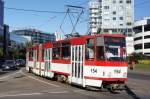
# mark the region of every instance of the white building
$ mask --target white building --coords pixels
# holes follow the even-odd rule
[[[90,0],[89,4],[90,22],[90,33],[95,34],[98,32],[99,33],[119,33],[126,34],[128,36],[132,36],[133,31],[132,31],[134,19],[134,0]]]
[[[132,55],[130,54],[134,53],[134,38],[132,37],[126,37],[126,46],[127,56]]]
[[[150,17],[148,18],[149,17],[145,18],[142,18],[144,19],[135,22],[134,29],[135,34],[134,35],[134,44],[135,52],[137,53],[150,54]]]

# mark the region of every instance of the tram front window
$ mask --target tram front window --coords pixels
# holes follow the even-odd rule
[[[117,37],[119,38],[111,37],[105,37],[105,56],[107,60],[114,61],[125,61],[126,59],[125,42],[125,38],[121,38]]]

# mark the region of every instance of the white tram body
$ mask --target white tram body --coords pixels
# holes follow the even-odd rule
[[[111,34],[99,34],[101,35],[91,36],[87,36],[75,37],[68,39],[63,40],[54,42],[49,42],[42,44],[33,46],[33,47],[28,49],[26,57],[26,68],[28,71],[43,77],[54,78],[58,78],[58,77],[62,80],[69,82],[71,84],[76,84],[84,87],[88,86],[99,87],[101,88],[103,84],[107,85],[118,84],[118,85],[123,84],[127,81],[127,68],[128,64],[126,60],[125,42],[125,38],[123,35],[115,34],[117,35]]]

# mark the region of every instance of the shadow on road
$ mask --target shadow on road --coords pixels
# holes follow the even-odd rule
[[[134,93],[128,86],[125,86],[125,90],[128,95],[129,95],[134,99],[142,99]]]
[[[5,74],[9,72],[7,71],[0,71],[0,76]]]

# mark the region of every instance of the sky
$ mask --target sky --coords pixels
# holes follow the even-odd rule
[[[72,25],[68,15],[62,25],[62,30],[60,28],[61,23],[64,17],[65,17],[65,13],[58,14],[54,13],[40,13],[20,11],[16,11],[8,9],[5,9],[4,18],[4,23],[9,25],[10,26],[10,30],[26,28],[33,28],[38,29],[42,31],[50,33],[59,32],[63,34],[66,34],[71,33],[72,29]],[[16,8],[22,9],[37,10],[51,11],[66,12],[67,8],[66,5],[72,5],[81,6],[85,8],[84,12],[78,23],[76,28],[76,32],[80,32],[78,33],[83,34],[87,33],[88,29],[88,14],[87,10],[88,6],[88,0],[4,0],[5,2],[5,7]],[[149,13],[150,7],[150,0],[135,0],[135,20],[138,20],[146,16],[150,16],[150,11]],[[74,13],[71,17],[73,21],[74,25],[75,23],[76,18],[78,15]],[[76,12],[76,10],[72,10],[70,11]],[[82,10],[78,10],[79,13]]]

